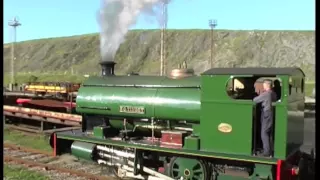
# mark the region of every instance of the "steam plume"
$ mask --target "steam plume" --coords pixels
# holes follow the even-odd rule
[[[164,2],[168,2],[170,0],[102,0],[102,3],[98,19],[100,26],[100,50],[102,58],[102,61],[113,61],[115,56],[116,52],[120,45],[125,40],[125,36],[132,25],[136,24],[137,19],[140,14],[145,14],[151,17],[156,17],[162,27],[166,22],[166,17],[165,20],[162,17],[162,6]]]

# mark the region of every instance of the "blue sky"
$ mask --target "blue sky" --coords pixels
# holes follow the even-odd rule
[[[173,29],[208,29],[208,19],[218,19],[218,24],[217,29],[246,30],[260,29],[261,30],[315,30],[315,0],[174,0],[168,7],[169,15],[168,28]],[[17,40],[20,41],[52,37],[68,36],[99,32],[96,15],[100,5],[100,0],[56,0],[52,1],[42,0],[4,0],[4,43],[11,42],[11,33],[7,24],[12,17],[18,16],[22,25],[17,31]],[[142,28],[146,29],[160,27],[155,23],[153,24],[147,23],[142,16],[133,28]]]

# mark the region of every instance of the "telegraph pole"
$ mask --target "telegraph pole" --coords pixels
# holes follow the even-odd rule
[[[160,61],[160,76],[166,75],[165,74],[165,43],[165,33],[167,26],[167,6],[168,2],[167,0],[163,0],[162,13],[163,18],[162,20],[161,35],[160,39],[161,38]]]
[[[8,23],[8,25],[12,27],[13,35],[13,39],[11,45],[12,45],[11,48],[11,84],[14,84],[15,82],[15,78],[14,63],[15,58],[16,60],[15,54],[15,50],[14,52],[15,48],[16,38],[16,30],[18,26],[21,26],[21,22],[20,24],[18,17],[14,17],[12,21],[11,19]]]
[[[209,25],[211,29],[211,49],[210,64],[211,68],[213,68],[213,44],[214,46],[213,39],[213,30],[217,25],[217,20],[209,20]]]

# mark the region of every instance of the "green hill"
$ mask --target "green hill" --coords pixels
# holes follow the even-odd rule
[[[308,81],[314,80],[315,68],[315,31],[239,31],[219,30],[214,32],[214,67],[274,66],[278,67],[289,66],[297,66],[302,68],[307,74]],[[15,62],[16,70],[20,74],[36,74],[41,73],[52,74],[66,74],[71,73],[71,65],[73,74],[79,75],[99,73],[100,69],[98,63],[100,61],[99,46],[99,38],[98,34],[89,34],[89,35],[44,39],[20,42],[16,46],[16,50],[17,58]],[[120,47],[115,58],[117,63],[116,70],[116,74],[125,74],[133,71],[142,74],[159,74],[160,66],[160,30],[136,30],[128,33],[126,40]],[[167,72],[185,60],[187,61],[188,67],[193,67],[198,74],[210,68],[210,46],[211,38],[209,30],[168,30],[166,33],[166,62]],[[10,46],[4,43],[4,66],[6,74],[10,69]]]

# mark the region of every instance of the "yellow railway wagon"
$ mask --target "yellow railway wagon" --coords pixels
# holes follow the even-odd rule
[[[80,85],[78,84],[70,83],[66,82],[62,83],[52,82],[39,82],[35,83],[29,83],[29,84],[25,86],[25,91],[30,91],[38,94],[55,93],[66,94],[71,92],[75,92],[79,89]]]

